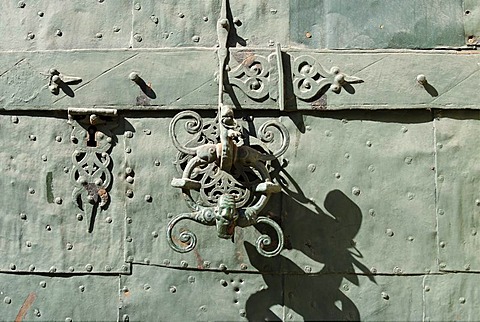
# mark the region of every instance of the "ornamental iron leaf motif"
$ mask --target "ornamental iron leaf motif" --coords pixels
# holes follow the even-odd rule
[[[108,207],[109,199],[108,191],[112,183],[111,163],[111,159],[109,154],[114,144],[114,136],[111,130],[116,127],[117,123],[111,120],[116,117],[116,110],[106,110],[104,114],[86,113],[82,110],[69,109],[69,122],[73,128],[71,136],[71,140],[75,147],[72,157],[73,167],[71,173],[71,180],[74,186],[72,197],[74,203],[90,217],[90,221],[88,232],[92,232],[97,208],[105,209]]]
[[[328,71],[323,68],[313,57],[307,55],[303,55],[293,59],[293,86],[294,94],[299,98],[303,100],[310,100],[321,93],[322,89],[328,87],[327,90],[329,89],[335,93],[340,93],[342,88],[345,88],[351,84],[364,82],[359,77],[349,76],[341,72],[339,67],[334,66]]]
[[[272,182],[267,166],[270,162],[286,152],[289,144],[289,134],[284,125],[275,120],[269,120],[260,127],[256,137],[249,137],[250,145],[245,145],[241,128],[233,117],[233,109],[222,104],[220,115],[212,123],[204,124],[200,115],[192,111],[182,111],[171,120],[169,131],[174,145],[178,150],[176,164],[182,172],[182,177],[172,179],[172,187],[181,188],[187,204],[192,212],[175,216],[167,226],[167,239],[169,244],[175,251],[183,253],[190,251],[195,247],[197,240],[195,234],[189,231],[181,232],[178,239],[184,246],[179,246],[172,237],[173,229],[180,220],[192,220],[205,225],[216,226],[218,237],[226,239],[233,238],[235,226],[246,227],[262,223],[269,225],[275,230],[278,240],[276,247],[272,250],[265,251],[264,247],[271,244],[271,238],[267,235],[260,236],[256,242],[258,252],[265,256],[275,256],[283,249],[283,231],[274,220],[260,215],[262,210],[268,202],[271,194],[279,192],[281,188],[279,184]],[[184,130],[194,137],[184,144],[179,143],[176,131],[181,120],[184,120]],[[280,146],[277,151],[272,152],[267,146],[271,143],[276,142],[274,132],[270,130],[273,126],[280,135]],[[223,138],[221,132],[226,134]]]
[[[283,100],[283,71],[280,44],[277,44],[276,51],[266,57],[252,52],[247,52],[239,65],[233,68],[229,73],[229,80],[230,84],[238,87],[249,97],[255,100],[264,100],[268,97],[282,104]]]

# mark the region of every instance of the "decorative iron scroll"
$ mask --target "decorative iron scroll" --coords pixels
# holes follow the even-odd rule
[[[303,100],[310,100],[320,93],[322,89],[328,86],[328,89],[336,93],[340,93],[341,89],[349,84],[359,83],[364,82],[359,77],[349,76],[341,72],[339,68],[335,66],[330,69],[330,71],[326,71],[313,57],[307,55],[303,55],[294,59],[293,64],[293,84],[294,94],[299,98]]]
[[[238,87],[249,97],[256,100],[262,100],[268,97],[278,102],[280,106],[280,110],[283,110],[284,95],[283,86],[283,69],[280,44],[276,44],[276,51],[267,57],[249,52],[240,64],[232,69],[229,73],[229,83]]]
[[[279,225],[271,219],[260,215],[261,211],[267,204],[271,194],[280,192],[281,188],[279,184],[272,181],[267,167],[268,163],[286,152],[289,144],[289,134],[284,125],[274,119],[266,122],[258,129],[257,138],[250,137],[251,146],[245,145],[241,133],[242,129],[233,117],[233,110],[227,106],[221,105],[220,114],[212,123],[204,124],[200,115],[192,111],[185,111],[178,114],[172,119],[169,130],[174,145],[179,151],[176,163],[183,172],[182,177],[173,179],[171,183],[173,187],[181,188],[187,204],[192,212],[176,215],[167,226],[167,239],[169,244],[175,251],[183,253],[190,251],[196,246],[197,238],[191,231],[182,231],[178,239],[184,246],[176,244],[172,235],[174,226],[182,220],[191,220],[209,226],[216,226],[218,237],[226,239],[233,238],[235,226],[246,227],[260,223],[271,226],[277,234],[278,243],[274,250],[268,251],[263,247],[271,244],[271,238],[267,235],[260,236],[256,242],[257,249],[263,256],[275,256],[283,249],[283,232]],[[187,133],[193,136],[186,144],[180,144],[176,131],[181,120],[185,121],[184,127]],[[267,146],[274,142],[275,136],[271,128],[275,128],[280,135],[279,150],[272,152]],[[193,193],[198,194],[195,199]]]
[[[117,126],[117,122],[112,122],[112,118],[116,118],[116,110],[69,109],[69,122],[73,128],[71,136],[71,140],[75,147],[72,157],[73,168],[71,172],[71,180],[75,188],[72,194],[72,199],[77,206],[84,211],[85,215],[90,215],[90,222],[88,231],[92,232],[94,219],[98,207],[105,209],[109,202],[109,196],[108,191],[110,188],[112,180],[112,175],[110,167],[111,159],[109,154],[114,142],[114,134],[110,131]]]

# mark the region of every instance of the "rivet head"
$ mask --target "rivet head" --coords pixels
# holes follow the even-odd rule
[[[225,264],[220,264],[219,267],[220,270],[225,271],[227,268]]]
[[[447,265],[445,264],[447,263],[443,263],[443,262],[439,264],[439,266],[441,269],[445,269]]]
[[[29,139],[32,141],[36,141],[36,136],[34,135],[29,135]]]
[[[113,221],[111,217],[106,217],[105,220],[106,223],[112,223],[112,221]]]
[[[42,281],[38,284],[43,288],[47,287],[46,286],[46,282],[44,281]]]
[[[19,1],[18,3],[18,7],[21,8],[25,8],[26,5],[24,1]]]
[[[412,236],[408,236],[407,240],[411,242],[414,241],[414,237]]]
[[[30,31],[27,35],[27,39],[32,40],[35,38],[35,34],[31,32]]]
[[[65,317],[65,322],[72,322],[72,318],[68,317],[66,319]]]
[[[181,267],[185,268],[188,267],[188,263],[184,260],[182,260],[181,263]]]
[[[163,264],[167,266],[170,265],[170,260],[166,259],[164,259],[163,262]]]
[[[16,270],[16,265],[12,263],[11,263],[9,267],[10,267],[10,270]]]
[[[425,292],[429,292],[430,290],[430,288],[427,284],[424,288]]]
[[[55,198],[55,203],[60,205],[60,203],[61,205],[63,201],[62,198],[58,197]]]
[[[103,37],[103,34],[101,33],[97,33],[96,32],[95,37],[99,39]]]
[[[45,161],[43,162],[47,161],[47,156],[46,155],[42,155],[41,157],[42,161]]]
[[[143,39],[141,35],[137,33],[138,34],[135,34],[133,38],[138,42],[141,42]]]
[[[393,272],[395,274],[402,274],[402,272],[403,272],[401,268],[397,267],[394,267]]]
[[[129,188],[126,192],[126,196],[129,198],[132,198],[133,196],[133,191],[130,189]]]
[[[130,147],[126,147],[128,148],[125,148],[125,152],[127,153],[131,153],[131,151],[132,151]]]
[[[134,4],[134,9],[136,10],[140,10],[141,8],[140,2],[139,4],[138,2]]]
[[[75,270],[76,269],[72,266],[69,266],[68,271],[70,272],[74,272]]]
[[[125,169],[125,173],[128,175],[132,173],[133,171],[134,170],[130,167],[128,167]]]
[[[354,196],[359,196],[361,192],[360,190],[361,189],[357,187],[353,187],[352,190],[352,194],[356,195]]]
[[[18,117],[16,116],[12,116],[11,119],[12,123],[17,124],[19,121]]]
[[[194,35],[192,38],[192,41],[195,42],[199,42],[200,41],[200,37],[198,35]]]
[[[189,276],[188,279],[189,284],[190,283],[194,283],[195,281],[195,277],[193,276]]]
[[[114,26],[113,28],[113,32],[117,33],[118,32],[121,30],[118,26]]]
[[[203,21],[207,22],[209,19],[207,16],[204,16],[203,19]]]
[[[127,223],[130,224],[133,222],[132,218],[131,217],[127,217],[126,220]]]
[[[442,249],[443,248],[446,246],[446,243],[442,241],[442,242],[439,243],[439,245]]]
[[[26,214],[24,213],[20,213],[20,217],[22,220],[26,220],[27,218]]]
[[[133,132],[131,131],[127,131],[126,130],[125,135],[127,138],[132,138],[133,136]]]
[[[367,141],[366,144],[367,147],[371,147],[372,146],[372,142],[371,141]]]
[[[159,160],[155,160],[154,164],[156,165],[154,166],[160,166],[160,164],[161,164]]]
[[[126,179],[127,183],[133,184],[132,183],[134,182],[134,178],[131,176],[127,176]]]
[[[476,206],[479,206],[480,208],[480,199],[476,199],[475,202]]]
[[[203,267],[206,268],[210,268],[211,264],[209,261],[204,261],[203,263]]]
[[[43,17],[44,16],[44,12],[40,11],[38,11],[37,14],[39,17]]]
[[[169,290],[171,293],[176,293],[177,289],[175,286],[171,286],[170,285]]]
[[[122,321],[125,322],[129,322],[129,316],[126,314],[124,314],[122,318]]]
[[[241,264],[240,266],[241,270],[245,270],[249,267],[245,264]]]
[[[377,272],[377,268],[373,267],[371,269],[370,267],[370,271],[372,274],[376,274]]]
[[[389,295],[385,292],[381,292],[381,295],[384,300],[389,300]]]
[[[79,287],[79,291],[82,292],[86,291],[85,290],[85,286],[84,285],[80,285]]]
[[[55,34],[60,37],[64,34],[63,33],[60,29],[57,29]]]
[[[416,78],[417,82],[422,85],[425,85],[427,82],[426,76],[423,74],[419,74]]]
[[[239,311],[239,315],[242,317],[246,317],[246,313],[245,309],[240,309]]]
[[[91,272],[93,270],[93,266],[91,264],[87,264],[85,267],[85,269],[87,272]]]
[[[81,214],[77,214],[76,217],[78,221],[82,221],[83,219],[83,215]]]
[[[26,246],[27,247],[31,247],[32,246],[32,242],[31,241],[27,241],[25,242]]]
[[[412,157],[406,157],[404,160],[405,163],[409,165],[412,163],[413,159]]]
[[[57,270],[58,269],[54,266],[52,266],[49,270],[50,273],[55,273]]]
[[[340,179],[341,177],[340,173],[335,173],[335,177],[336,179]]]
[[[180,18],[184,18],[186,16],[181,12],[179,13],[178,14],[179,19]]]
[[[438,209],[438,214],[440,215],[444,215],[444,210],[442,209]]]
[[[152,196],[147,194],[146,196],[145,194],[144,200],[147,202],[151,202],[152,200]]]
[[[34,265],[30,265],[29,267],[29,271],[31,272],[35,271],[35,266]]]
[[[228,286],[228,282],[226,280],[222,279],[221,278],[220,283],[223,287],[227,287]]]
[[[311,173],[315,172],[316,168],[316,165],[314,164],[309,164],[307,167],[308,171],[313,172]]]
[[[459,300],[460,303],[463,304],[467,301],[466,300],[464,297],[460,297]]]
[[[131,236],[127,236],[126,239],[127,242],[132,242],[133,240]]]
[[[159,236],[158,233],[159,232],[153,231],[152,234],[153,237],[156,238]]]
[[[4,302],[7,304],[11,304],[11,300],[12,301],[10,297],[8,297],[8,296],[4,298]]]
[[[66,244],[66,249],[68,250],[72,250],[73,248],[73,244],[69,242]]]
[[[144,287],[144,290],[148,291],[149,289],[150,291],[151,287],[149,284],[144,284],[143,289]]]
[[[151,15],[150,17],[151,21],[155,23],[156,24],[158,24],[159,20],[158,17],[154,16],[156,15]]]
[[[305,274],[306,273],[311,273],[312,269],[312,267],[307,265],[307,266],[304,267]]]
[[[370,216],[375,217],[376,213],[374,209],[369,209],[368,213],[369,213]]]

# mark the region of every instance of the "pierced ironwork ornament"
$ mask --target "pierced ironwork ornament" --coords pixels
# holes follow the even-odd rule
[[[75,188],[74,189],[72,195],[73,202],[90,217],[88,232],[92,232],[96,213],[99,206],[102,210],[107,207],[109,200],[108,189],[109,191],[112,181],[112,175],[110,167],[111,159],[109,153],[114,144],[112,129],[116,127],[117,123],[111,120],[117,117],[117,110],[100,109],[69,109],[69,123],[73,128],[71,136],[71,140],[75,147],[72,157],[73,168],[71,172],[71,180]]]

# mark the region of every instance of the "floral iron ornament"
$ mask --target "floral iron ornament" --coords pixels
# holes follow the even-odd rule
[[[268,202],[271,194],[281,192],[280,184],[272,182],[267,166],[268,162],[274,160],[287,150],[289,143],[289,135],[284,125],[274,120],[265,122],[258,130],[258,138],[250,138],[258,149],[245,145],[240,134],[241,129],[233,117],[233,110],[223,104],[220,110],[221,114],[217,117],[218,125],[212,124],[203,125],[200,115],[192,111],[184,111],[175,116],[170,125],[170,132],[174,145],[179,151],[177,164],[184,163],[182,178],[174,178],[171,183],[173,187],[181,188],[185,199],[192,212],[178,215],[171,220],[167,227],[167,239],[169,244],[175,251],[183,253],[193,250],[197,242],[196,236],[190,231],[180,232],[179,240],[184,246],[177,245],[172,237],[173,229],[181,220],[192,220],[208,226],[216,226],[218,237],[225,239],[233,238],[235,227],[247,227],[261,223],[271,226],[277,234],[278,243],[274,250],[266,251],[263,247],[271,244],[271,238],[267,235],[261,235],[256,242],[258,253],[268,257],[278,255],[283,247],[283,230],[273,219],[259,215]],[[190,119],[185,124],[186,132],[197,135],[184,145],[179,143],[175,130],[180,119]],[[274,140],[273,132],[267,129],[272,127],[276,128],[281,135],[281,143],[278,151],[270,153],[266,145]],[[196,199],[192,196],[192,191],[197,191],[201,197]],[[195,147],[189,147],[202,142],[207,142]]]

